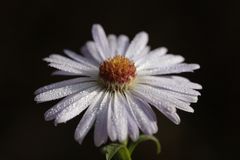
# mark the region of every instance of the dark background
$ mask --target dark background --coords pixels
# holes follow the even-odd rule
[[[79,145],[73,138],[75,128],[81,117],[81,115],[65,124],[54,127],[53,122],[45,122],[43,118],[44,111],[51,107],[55,102],[40,104],[35,104],[33,93],[38,87],[63,79],[58,77],[50,77],[51,70],[41,59],[54,52],[61,53],[64,48],[78,51],[85,41],[91,39],[90,31],[92,23],[99,23],[103,25],[107,33],[126,34],[132,38],[134,34],[142,30],[148,31],[150,38],[150,45],[154,48],[160,46],[167,46],[170,52],[183,55],[187,61],[201,64],[201,69],[192,74],[183,74],[193,81],[201,83],[204,88],[198,103],[192,105],[195,109],[195,114],[190,114],[179,111],[182,121],[178,127],[164,117],[161,113],[157,112],[159,131],[156,135],[162,144],[162,151],[160,155],[155,155],[155,147],[150,141],[139,146],[134,155],[134,159],[143,160],[157,159],[164,160],[204,160],[239,159],[235,157],[239,151],[239,120],[238,83],[237,76],[239,72],[239,38],[238,34],[240,25],[239,6],[236,1],[199,0],[185,1],[181,0],[135,1],[112,0],[86,1],[16,0],[0,1],[1,53],[1,123],[0,160],[7,160],[22,159],[26,160],[101,159],[105,158],[94,145],[92,132],[88,135],[83,144]]]

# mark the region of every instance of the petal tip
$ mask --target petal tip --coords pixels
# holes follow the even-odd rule
[[[42,102],[41,97],[40,99],[39,95],[36,95],[34,99],[35,102],[40,103]],[[35,90],[35,92],[36,92],[36,91]]]
[[[75,141],[76,141],[81,145],[83,141],[83,137],[82,139],[81,136],[76,132],[75,131],[74,137]]]
[[[97,24],[93,24],[92,27],[92,31],[96,31],[103,30],[103,27],[99,24],[95,23]]]
[[[195,64],[194,69],[200,69],[200,65],[199,64]]]

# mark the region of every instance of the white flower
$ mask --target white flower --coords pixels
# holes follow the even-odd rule
[[[43,60],[50,62],[49,66],[59,69],[53,73],[54,75],[77,76],[76,78],[48,85],[38,89],[35,93],[36,94],[35,101],[39,102],[43,102],[64,98],[45,113],[45,120],[55,120],[55,124],[66,122],[86,110],[82,118],[75,131],[75,138],[80,144],[95,122],[94,131],[94,141],[96,146],[100,146],[107,141],[108,137],[113,141],[118,141],[123,142],[129,136],[133,141],[137,139],[139,135],[139,129],[145,134],[150,135],[156,133],[158,129],[156,116],[152,109],[152,105],[177,125],[181,122],[176,110],[177,109],[189,112],[194,112],[189,103],[196,103],[200,94],[196,89],[202,89],[201,85],[191,82],[187,79],[173,74],[184,72],[194,72],[192,71],[201,67],[197,64],[189,64],[183,63],[184,59],[181,55],[166,54],[168,49],[161,47],[150,51],[150,46],[147,46],[148,38],[147,32],[139,32],[130,43],[128,36],[122,35],[118,36],[114,35],[106,35],[101,25],[95,24],[92,28],[93,41],[88,41],[81,51],[83,56],[68,50],[63,51],[69,58],[57,54],[53,54]]]

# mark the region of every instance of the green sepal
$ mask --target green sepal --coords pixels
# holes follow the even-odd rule
[[[148,140],[155,142],[157,150],[157,154],[159,154],[161,150],[161,148],[159,140],[153,136],[149,135],[140,135],[137,141],[133,142],[129,145],[128,150],[130,154],[130,156],[131,156],[134,150],[137,146],[138,145],[143,142],[146,141],[150,141]]]
[[[102,150],[106,156],[106,160],[112,160],[114,157],[114,159],[123,160],[131,160],[131,157],[129,152],[125,144],[119,144],[114,143],[110,144],[104,147],[103,148]]]

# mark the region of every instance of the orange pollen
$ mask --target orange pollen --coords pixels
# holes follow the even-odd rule
[[[110,58],[106,60],[100,65],[99,70],[99,75],[102,79],[111,83],[115,83],[120,84],[128,83],[133,79],[135,78],[136,74],[136,68],[133,62],[124,56],[118,55],[116,57]]]

